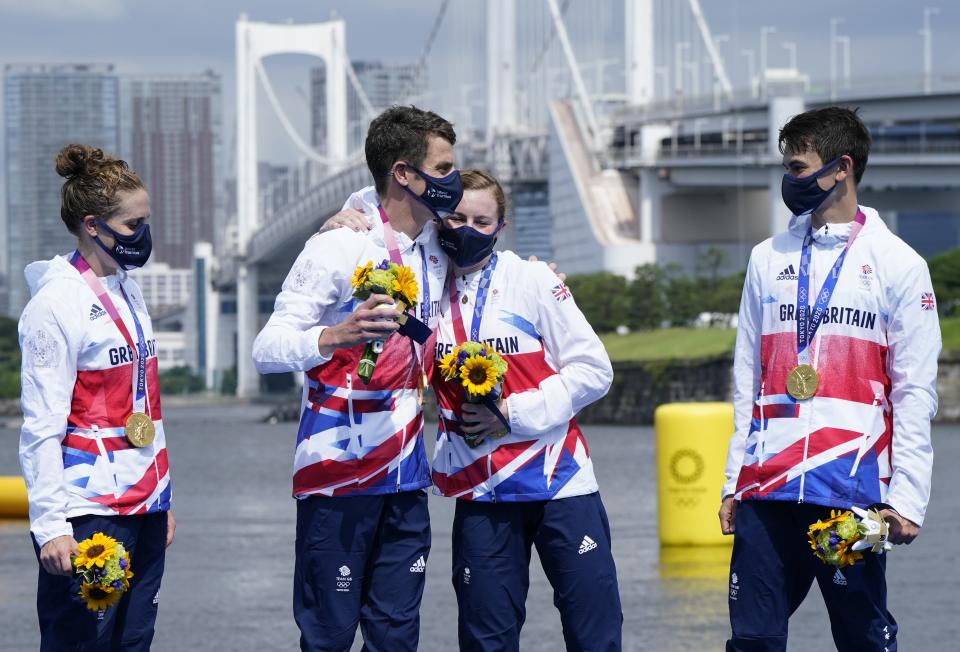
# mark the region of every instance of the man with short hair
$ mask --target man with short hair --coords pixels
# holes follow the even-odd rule
[[[875,210],[857,204],[857,187],[865,171],[871,136],[855,111],[830,106],[795,116],[780,130],[779,143],[785,170],[782,186],[783,200],[794,215],[787,231],[756,246],[751,255],[741,302],[734,366],[735,431],[730,441],[720,517],[723,534],[734,534],[729,600],[732,635],[726,650],[786,650],[788,620],[816,578],[829,612],[834,640],[839,650],[896,650],[897,625],[886,604],[885,556],[864,551],[863,560],[842,569],[819,562],[810,548],[806,532],[812,523],[830,518],[830,509],[876,508],[889,524],[889,542],[910,543],[919,533],[929,498],[933,455],[929,425],[937,409],[936,378],[941,339],[931,281],[925,260],[886,227]]]
[[[451,124],[436,113],[395,105],[371,121],[365,145],[367,164],[376,185],[354,195],[368,214],[379,215],[368,232],[337,229],[314,235],[306,244],[284,282],[273,313],[254,343],[253,358],[260,373],[302,371],[306,374],[294,466],[293,493],[298,500],[294,608],[303,650],[346,651],[351,647],[359,622],[367,651],[388,652],[416,650],[419,631],[419,612],[430,545],[430,529],[425,488],[432,484],[423,441],[423,419],[420,400],[423,375],[423,349],[414,340],[398,333],[397,311],[390,296],[376,294],[359,304],[352,296],[351,275],[358,266],[386,260],[409,266],[416,277],[419,293],[415,316],[433,328],[446,274],[446,258],[436,241],[434,220],[453,211],[463,194],[453,154],[456,136]],[[365,385],[356,372],[364,346],[370,341],[384,341],[374,374]]]

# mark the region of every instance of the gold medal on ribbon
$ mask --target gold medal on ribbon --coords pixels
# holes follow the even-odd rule
[[[133,412],[127,419],[124,426],[125,436],[131,445],[140,448],[151,445],[155,438],[155,426],[152,420],[147,414],[140,412]]]
[[[819,383],[819,377],[818,373],[811,365],[805,364],[800,364],[790,371],[786,380],[786,385],[787,391],[795,400],[806,400],[814,396],[817,390]]]

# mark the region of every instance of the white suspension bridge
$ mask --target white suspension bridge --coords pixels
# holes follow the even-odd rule
[[[782,43],[791,60],[787,68],[770,68],[768,51],[773,27],[762,28],[759,52],[744,49],[731,58],[729,35],[712,33],[699,0],[489,0],[473,3],[443,1],[417,59],[415,93],[393,99],[438,111],[456,123],[458,163],[489,168],[506,184],[513,205],[505,246],[554,259],[569,273],[608,271],[630,275],[637,265],[656,261],[693,265],[706,247],[722,247],[734,268],[742,267],[751,245],[783,227],[787,216],[779,198],[780,170],[775,131],[791,116],[809,107],[834,102],[858,104],[876,139],[869,172],[862,185],[865,203],[876,206],[893,226],[901,212],[912,210],[951,212],[960,197],[960,129],[956,119],[960,82],[932,75],[930,11],[924,12],[924,67],[918,74],[895,83],[850,79],[850,37],[841,33],[841,20],[830,21],[830,75],[826,81],[797,69],[796,43]],[[249,356],[254,336],[268,315],[282,279],[305,241],[357,189],[371,183],[360,148],[350,152],[348,133],[348,92],[358,98],[364,122],[384,108],[371,103],[351,63],[343,20],[298,25],[251,22],[243,15],[236,24],[237,120],[236,158],[237,212],[217,249],[198,246],[193,306],[199,366],[210,382],[235,365],[238,396],[257,395],[261,383]],[[321,59],[325,67],[325,137],[320,151],[299,133],[275,91],[262,61],[277,54],[307,54]],[[257,114],[258,87],[304,161],[261,193],[258,178]],[[746,63],[747,73],[734,75],[731,61]]]

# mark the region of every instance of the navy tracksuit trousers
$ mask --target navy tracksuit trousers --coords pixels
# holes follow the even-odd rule
[[[359,623],[364,641],[364,650],[370,652],[414,652],[417,648],[419,633],[419,609],[425,582],[425,568],[431,542],[427,492],[419,490],[391,494],[335,497],[316,496],[297,501],[296,559],[294,583],[294,615],[301,632],[300,649],[311,652],[345,652],[350,650]]]
[[[453,583],[458,602],[460,651],[465,652],[510,652],[519,650],[519,637],[525,618],[525,603],[529,586],[529,567],[532,545],[536,548],[546,574],[554,590],[554,605],[559,609],[567,651],[614,652],[621,650],[622,614],[608,522],[599,493],[585,495],[549,501],[492,503],[457,500],[453,531]]]
[[[149,650],[154,634],[161,580],[164,568],[167,528],[167,512],[128,516],[83,516],[70,519],[74,532],[74,538],[79,542],[97,532],[102,532],[122,543],[130,555],[133,575],[129,589],[117,604],[110,607],[101,614],[88,610],[79,595],[80,582],[77,576],[51,575],[39,567],[37,606],[41,636],[40,652],[87,651],[105,652],[110,651],[138,652]],[[40,550],[34,541],[38,561]]]
[[[787,650],[788,618],[800,605],[816,578],[828,610],[834,642],[840,652],[896,652],[897,623],[886,607],[885,556],[866,551],[863,560],[842,569],[825,564],[815,557],[808,542],[807,531],[811,523],[830,518],[830,509],[815,505],[753,500],[739,503],[737,507],[728,601],[733,636],[726,644],[727,652],[770,652]]]

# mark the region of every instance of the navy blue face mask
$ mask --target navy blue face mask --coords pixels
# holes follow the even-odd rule
[[[424,179],[426,186],[424,192],[420,195],[415,194],[407,185],[402,187],[418,201],[426,206],[438,219],[442,219],[454,211],[460,202],[463,194],[463,187],[459,170],[455,170],[443,177],[435,177],[428,175],[419,169],[407,163],[408,166]]]
[[[799,216],[811,213],[818,209],[839,184],[835,182],[833,186],[826,190],[820,188],[817,182],[818,177],[831,168],[837,165],[842,160],[842,155],[806,177],[798,177],[788,174],[783,175],[781,190],[784,203],[793,214]]]
[[[497,235],[502,226],[502,221],[494,233],[489,235],[482,233],[471,227],[466,225],[455,228],[446,228],[441,224],[438,234],[439,243],[441,248],[455,265],[460,268],[470,267],[478,263],[492,253],[497,239]]]
[[[92,239],[115,260],[122,269],[127,270],[142,267],[150,257],[152,250],[152,239],[149,226],[145,221],[130,235],[123,235],[110,228],[100,217],[95,217],[95,224],[113,237],[114,241],[113,247],[107,247],[97,235]]]

